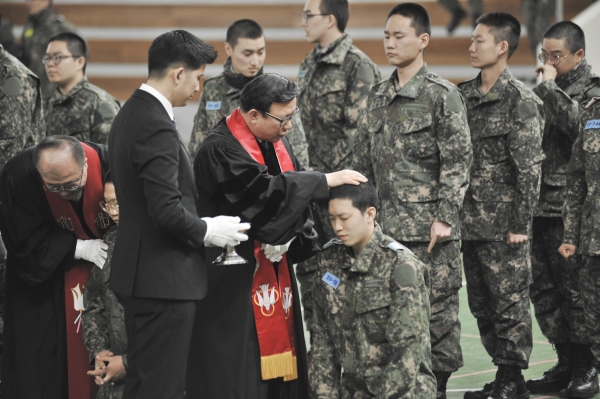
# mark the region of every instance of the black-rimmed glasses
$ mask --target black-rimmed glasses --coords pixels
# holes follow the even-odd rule
[[[99,204],[102,210],[107,213],[110,214],[112,210],[112,212],[118,214],[119,212],[119,206],[117,202],[112,202],[100,201]]]
[[[49,184],[44,181],[44,185],[43,189],[48,192],[55,193],[57,193],[63,191],[74,191],[78,190],[81,186],[81,184],[83,176],[83,169],[82,167],[81,176],[78,185],[72,186],[62,187],[64,186],[54,187],[49,187]]]
[[[42,58],[42,62],[45,66],[51,60],[53,64],[57,66],[61,63],[62,59],[69,58],[73,58],[75,59],[81,57],[81,56],[72,55],[68,56],[60,55],[56,55],[52,56],[46,56]]]
[[[282,127],[284,125],[294,117],[299,112],[299,108],[297,107],[296,107],[293,113],[290,115],[284,118],[280,118],[273,115],[267,112],[263,112],[267,115],[276,120],[280,122],[280,127]]]

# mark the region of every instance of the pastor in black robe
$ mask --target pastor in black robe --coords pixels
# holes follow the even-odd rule
[[[224,399],[303,399],[308,397],[307,359],[298,289],[292,265],[313,256],[318,250],[311,211],[313,201],[327,199],[329,195],[325,174],[303,171],[286,138],[281,139],[297,172],[287,172],[282,174],[272,144],[264,141],[259,144],[266,166],[259,164],[249,155],[222,120],[213,130],[204,142],[195,160],[194,167],[198,198],[198,212],[201,217],[222,215],[239,216],[243,222],[251,223],[248,240],[236,247],[236,252],[250,262],[246,265],[208,266],[208,295],[198,303],[188,365],[187,399],[219,398]],[[253,251],[254,240],[274,245],[286,243],[296,236],[288,253],[289,265],[293,294],[294,336],[298,370],[298,379],[284,383],[282,378],[263,381],[261,376],[259,347],[251,299],[252,284],[256,262]],[[223,250],[218,248],[208,252],[211,263]]]
[[[54,218],[41,183],[41,179],[33,160],[33,146],[9,160],[0,175],[0,230],[8,252],[5,285],[4,338],[2,361],[2,394],[3,398],[54,399],[68,398],[65,307],[64,288],[64,270],[73,262],[77,239],[73,233],[59,228]],[[109,168],[106,159],[106,146],[92,143],[86,143],[98,153],[103,173]]]

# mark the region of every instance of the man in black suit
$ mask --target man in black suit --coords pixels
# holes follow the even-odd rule
[[[178,30],[160,35],[149,48],[149,79],[130,98],[114,120],[109,137],[109,161],[122,215],[113,255],[110,286],[124,306],[126,330],[128,337],[128,366],[124,398],[183,398],[187,360],[196,302],[206,295],[206,270],[204,262],[204,244],[223,246],[227,244],[236,245],[248,237],[238,231],[250,228],[249,223],[239,223],[239,218],[221,216],[199,219],[196,209],[196,194],[191,163],[173,119],[173,106],[184,106],[199,89],[199,83],[206,65],[217,58],[214,48],[186,31]]]

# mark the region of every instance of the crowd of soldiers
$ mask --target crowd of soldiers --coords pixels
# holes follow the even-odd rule
[[[421,341],[431,355],[429,370],[417,370],[428,361],[410,359],[410,350],[400,359],[378,349],[382,340],[396,341],[409,338],[407,331],[422,331],[422,317],[411,320],[384,317],[385,330],[370,331],[367,324],[396,306],[389,295],[374,296],[365,304],[357,297],[340,298],[330,295],[323,279],[326,272],[336,267],[336,248],[327,202],[314,204],[315,226],[324,255],[297,265],[307,328],[313,332],[310,371],[316,398],[334,398],[342,391],[323,377],[344,369],[344,388],[360,393],[352,397],[374,397],[381,389],[397,393],[421,372],[435,377],[434,393],[412,391],[413,396],[445,398],[447,381],[463,364],[458,296],[464,267],[470,311],[477,320],[483,346],[498,368],[495,380],[479,391],[467,392],[465,398],[528,398],[529,393],[556,392],[565,388],[568,396],[590,398],[599,392],[596,362],[600,360],[600,224],[596,222],[600,176],[600,81],[585,60],[585,39],[582,29],[572,22],[560,22],[538,34],[542,49],[539,55],[541,82],[532,91],[512,75],[507,65],[519,42],[521,25],[511,14],[482,12],[481,3],[474,1],[471,65],[481,71],[477,77],[457,86],[428,70],[423,57],[431,35],[430,17],[422,6],[406,2],[391,9],[385,27],[384,48],[389,62],[396,70],[383,81],[377,66],[354,44],[345,30],[350,15],[347,0],[308,0],[302,13],[302,26],[314,48],[302,61],[297,78],[301,90],[288,139],[305,168],[328,173],[344,169],[360,171],[376,187],[378,196],[376,241],[385,247],[390,237],[415,254],[418,273],[427,283],[429,340]],[[71,135],[80,140],[106,144],[111,124],[121,106],[109,93],[89,83],[86,77],[87,45],[62,18],[52,13],[51,0],[32,2],[20,46],[4,40],[0,54],[0,169],[13,156],[49,135]],[[214,125],[240,105],[240,92],[246,84],[263,73],[267,45],[261,26],[248,19],[234,22],[227,31],[225,49],[228,56],[222,73],[205,80],[188,150],[192,160]],[[538,378],[525,381],[520,371],[528,367],[532,344],[531,302],[541,329],[558,354],[558,363]],[[83,334],[92,362],[103,349],[98,344],[101,323],[92,320]],[[464,10],[454,12],[449,32],[465,17]],[[393,359],[401,372],[386,374]],[[123,390],[113,389],[106,397],[117,398]],[[94,277],[106,283],[106,269]],[[345,337],[331,348],[331,336]],[[109,295],[100,288],[87,294]],[[354,330],[358,319],[368,327]],[[10,26],[0,20],[0,33]]]

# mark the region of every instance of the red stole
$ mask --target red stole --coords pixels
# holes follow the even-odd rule
[[[266,380],[281,377],[286,381],[298,379],[294,338],[292,285],[286,253],[277,264],[278,272],[276,276],[273,263],[265,257],[260,242],[254,241],[254,253],[258,265],[253,277],[251,297],[260,350],[262,379]],[[248,128],[238,108],[226,119],[227,126],[234,136],[254,160],[264,166],[265,162],[255,137]],[[283,143],[279,141],[273,144],[282,173],[289,171],[294,171],[293,163]]]
[[[89,357],[81,336],[81,314],[83,310],[83,290],[93,267],[93,263],[82,260],[74,260],[70,266],[65,268],[64,285],[66,324],[68,379],[69,399],[94,398],[98,388],[92,378],[85,373],[90,369]],[[82,142],[88,166],[87,179],[83,193],[83,214],[86,225],[95,237],[89,237],[82,225],[76,212],[68,200],[64,199],[59,194],[46,192],[46,196],[54,217],[60,228],[71,231],[77,238],[85,240],[90,239],[102,238],[101,230],[107,228],[109,221],[108,215],[101,210],[99,204],[104,198],[103,194],[102,171],[100,160],[96,151]]]

